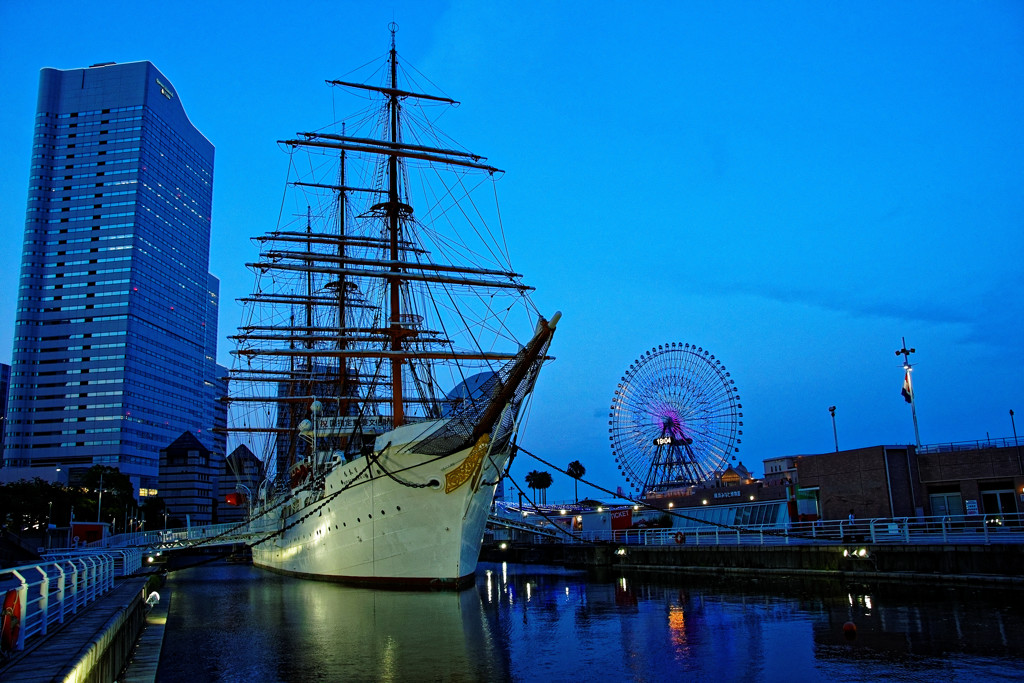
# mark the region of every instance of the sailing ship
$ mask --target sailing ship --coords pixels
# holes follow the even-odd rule
[[[270,474],[253,495],[253,562],[258,567],[299,577],[397,587],[462,588],[472,583],[494,493],[515,452],[519,430],[560,314],[545,319],[530,300],[531,289],[510,266],[497,207],[488,212],[477,196],[482,189],[494,206],[493,184],[502,173],[482,157],[457,147],[434,126],[438,113],[459,103],[418,86],[419,74],[398,60],[393,25],[389,52],[371,81],[333,80],[326,84],[368,105],[336,124],[279,141],[290,157],[287,199],[276,229],[258,238],[260,259],[247,265],[258,277],[253,294],[241,299],[245,312],[235,342],[228,397],[232,440],[261,455]]]

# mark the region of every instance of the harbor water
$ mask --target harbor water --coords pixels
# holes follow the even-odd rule
[[[673,574],[598,574],[534,565],[481,564],[476,587],[459,593],[383,591],[282,577],[242,564],[216,563],[173,572],[166,579],[171,601],[157,682],[242,681],[623,681],[1018,681],[1024,679],[1024,591],[888,584],[853,584],[826,580],[702,577]]]

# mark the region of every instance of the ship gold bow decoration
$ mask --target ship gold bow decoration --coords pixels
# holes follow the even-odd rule
[[[457,466],[445,474],[445,494],[451,493],[472,479],[475,487],[480,473],[483,461],[489,450],[489,444],[490,438],[488,434],[484,434],[478,440],[467,457]]]

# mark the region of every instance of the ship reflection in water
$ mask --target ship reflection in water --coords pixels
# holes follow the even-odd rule
[[[168,584],[172,597],[157,681],[186,681],[435,680],[542,681],[613,680],[815,681],[836,680],[1016,680],[1024,660],[1024,601],[1019,591],[877,585],[867,586],[803,580],[730,580],[662,575],[602,576],[539,566],[481,564],[476,587],[456,594],[379,591],[288,578],[236,565],[210,565],[170,574]]]

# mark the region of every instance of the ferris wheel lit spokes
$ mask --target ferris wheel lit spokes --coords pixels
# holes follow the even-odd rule
[[[742,432],[742,406],[734,382],[719,360],[702,348],[685,344],[671,343],[648,351],[632,364],[620,381],[612,402],[609,424],[613,453],[631,489],[643,495],[701,484],[721,474],[735,457]]]

